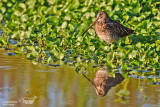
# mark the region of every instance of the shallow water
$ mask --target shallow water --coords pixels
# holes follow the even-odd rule
[[[42,64],[34,65],[28,60],[27,60],[25,56],[14,56],[9,56],[4,53],[13,52],[9,51],[0,50],[0,107],[14,105],[12,106],[20,107],[24,106],[30,107],[34,106],[43,107],[64,107],[62,106],[71,107],[128,107],[133,106],[131,107],[138,106],[148,107],[155,106],[160,106],[160,86],[158,83],[157,85],[149,84],[153,81],[150,79],[139,79],[130,77],[126,78],[120,83],[110,89],[107,94],[103,97],[97,96],[94,88],[86,78],[82,74],[78,74],[75,72],[73,67],[69,66],[60,66],[56,67],[43,65]],[[85,74],[92,82],[96,73],[100,68],[96,68],[90,69],[89,74]],[[128,90],[131,93],[123,99],[116,95],[122,89]],[[25,104],[27,98],[31,100],[30,104]]]

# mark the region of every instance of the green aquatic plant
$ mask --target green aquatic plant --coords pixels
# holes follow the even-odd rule
[[[62,1],[54,0],[28,0],[24,1],[14,0],[1,0],[0,5],[0,28],[4,33],[0,36],[0,48],[5,49],[14,49],[16,54],[24,53],[28,59],[32,60],[35,65],[39,62],[50,65],[54,64],[58,64],[63,65],[64,63],[75,66],[77,71],[82,71],[79,69],[87,69],[88,64],[95,65],[105,65],[108,67],[113,68],[120,67],[122,72],[136,70],[140,73],[144,70],[149,70],[155,72],[160,69],[159,61],[160,63],[160,27],[159,29],[160,21],[160,11],[158,8],[160,4],[159,0],[152,0],[148,1],[144,0],[137,1],[133,0],[110,0],[106,1],[92,0],[81,0],[83,1],[75,0],[66,0]],[[102,10],[106,11],[111,18],[120,22],[127,27],[131,28],[135,30],[136,34],[129,36],[114,44],[108,45],[97,37],[94,30],[90,29],[85,35],[81,36],[81,33],[92,23],[95,18],[97,13]]]

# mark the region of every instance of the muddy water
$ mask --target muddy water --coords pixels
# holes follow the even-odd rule
[[[4,53],[10,52],[8,51],[0,50],[0,107],[6,106],[25,107],[31,107],[35,106],[40,107],[94,107],[131,107],[140,106],[147,107],[156,106],[160,106],[160,85],[155,85],[149,84],[153,80],[145,79],[138,79],[129,77],[124,79],[119,83],[109,89],[107,94],[103,97],[97,96],[96,92],[93,86],[84,76],[75,72],[73,67],[69,66],[57,67],[52,67],[40,64],[36,65],[33,64],[23,56],[17,56],[13,55],[13,56],[4,55]],[[85,75],[92,81],[96,73],[100,68],[95,68],[88,72],[90,73]],[[122,89],[129,90],[130,94],[125,96],[124,99],[116,95]]]

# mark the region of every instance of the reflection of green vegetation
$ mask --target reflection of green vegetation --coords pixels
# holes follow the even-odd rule
[[[120,102],[124,104],[130,103],[129,102],[125,97],[129,95],[131,93],[127,90],[123,89],[121,90],[117,93],[115,94],[121,98],[115,100],[115,102]]]
[[[125,99],[125,96],[129,95],[129,91],[127,90],[123,90],[125,89],[121,90],[120,90],[117,94],[115,94],[123,99]]]
[[[138,88],[137,88],[142,94],[144,98],[143,102],[142,102],[141,106],[143,106],[144,102],[145,103],[147,99],[146,93],[145,95],[144,91],[140,86],[141,82],[139,78],[138,83]]]
[[[136,67],[141,71],[144,69],[153,71],[154,74],[160,68],[159,64],[160,58],[160,38],[159,34],[160,30],[159,28],[160,22],[160,12],[158,8],[160,4],[157,0],[142,1],[128,0],[108,0],[108,2],[101,1],[95,0],[81,0],[83,1],[75,0],[60,1],[56,0],[29,0],[25,1],[7,0],[3,0],[0,4],[0,19],[1,23],[0,25],[5,34],[2,35],[0,39],[0,47],[5,48],[16,48],[16,53],[24,51],[27,57],[35,62],[41,61],[44,63],[52,63],[53,61],[62,60],[69,64],[73,64],[76,62],[76,66],[82,65],[83,62],[87,63],[98,64],[102,64],[107,63],[107,66],[111,67],[122,66],[122,71],[131,70]],[[97,12],[102,10],[106,10],[109,15],[113,19],[119,21],[127,27],[135,29],[137,34],[127,37],[123,39],[118,43],[109,46],[104,42],[100,42],[99,38],[95,36],[95,32],[91,28],[87,34],[83,36],[79,35],[88,27],[88,25],[92,23],[95,18]],[[14,39],[19,42],[16,44],[11,42],[10,39]],[[5,20],[5,26],[2,25]]]
[[[131,93],[127,90],[128,81],[129,83],[129,78],[128,79],[127,77],[126,82],[124,86],[124,89],[122,89],[117,93],[115,94],[120,97],[120,98],[121,99],[116,101],[122,101],[123,103],[123,101],[127,103],[128,102],[124,101],[126,96],[127,96]]]

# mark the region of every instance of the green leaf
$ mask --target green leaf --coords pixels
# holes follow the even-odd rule
[[[0,13],[0,21],[2,21],[3,17],[2,13],[1,15]]]
[[[12,3],[8,2],[10,3],[7,3],[7,6],[10,7],[12,6]]]
[[[83,37],[81,36],[80,36],[76,39],[81,42],[83,41]]]
[[[64,58],[64,54],[62,53],[60,53],[59,59],[63,59]]]
[[[90,50],[93,51],[95,51],[95,46],[90,46]]]
[[[38,52],[36,51],[32,51],[31,55],[34,57],[38,57]]]
[[[76,59],[78,63],[82,61],[81,60],[80,57],[77,57]]]
[[[6,11],[6,8],[5,7],[1,7],[1,9],[0,9],[2,12],[3,13],[7,12]]]
[[[136,57],[138,51],[137,50],[133,50],[128,56],[129,56],[129,59]]]
[[[59,54],[55,49],[54,51],[54,55],[58,58]]]
[[[67,27],[67,22],[66,21],[62,23],[61,28],[64,29]]]
[[[160,34],[160,29],[156,29],[155,32],[159,34]]]
[[[33,46],[26,46],[26,49],[31,51],[35,51],[35,47]]]
[[[22,18],[21,16],[23,22],[27,21],[28,19],[28,17],[25,13],[23,16],[22,14]]]
[[[48,62],[49,64],[52,59],[51,55],[47,60],[47,64]]]
[[[141,48],[141,42],[139,42],[135,45],[139,48]]]
[[[24,9],[26,9],[26,5],[23,3],[19,3],[19,6]]]
[[[129,70],[128,69],[128,68],[127,64],[123,64],[125,65],[120,69],[123,71]]]

